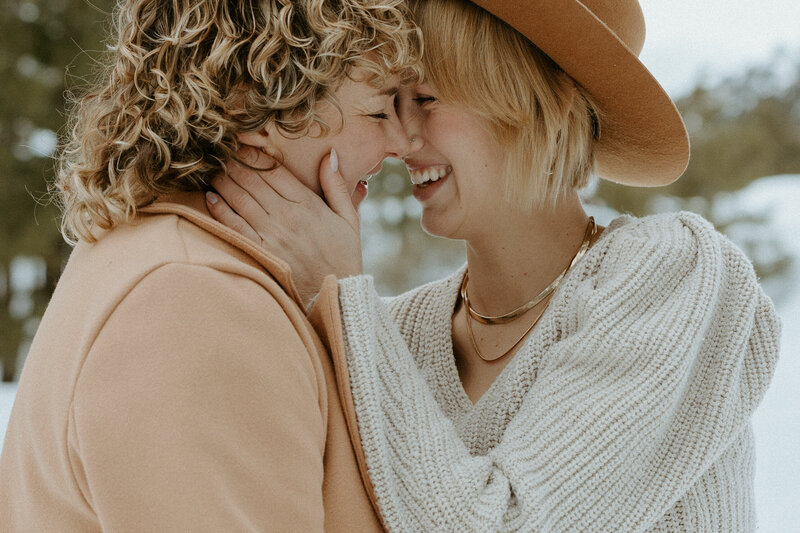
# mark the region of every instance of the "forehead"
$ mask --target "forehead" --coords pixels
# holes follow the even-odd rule
[[[345,79],[336,91],[338,98],[343,102],[357,103],[372,100],[384,99],[388,97],[393,97],[400,91],[401,81],[399,76],[393,76],[376,85],[368,74],[358,69],[354,69],[353,73]]]

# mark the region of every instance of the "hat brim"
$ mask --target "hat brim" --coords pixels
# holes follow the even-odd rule
[[[666,92],[628,46],[601,20],[578,0],[532,0],[525,2],[506,0],[472,0],[478,5],[507,23],[529,39],[555,62],[590,94],[599,108],[600,135],[595,150],[598,173],[600,177],[622,184],[641,186],[662,186],[673,182],[681,176],[688,165],[690,150],[689,137],[679,112]]]

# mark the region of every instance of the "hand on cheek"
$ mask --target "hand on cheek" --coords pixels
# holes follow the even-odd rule
[[[333,152],[323,157],[319,170],[319,179],[324,198],[307,188],[282,166],[270,171],[255,171],[230,165],[229,174],[216,177],[212,183],[218,194],[207,193],[207,205],[213,217],[256,243],[266,251],[286,261],[290,266],[295,284],[304,301],[310,300],[318,291],[325,276],[332,274],[343,277],[360,274],[362,270],[360,239],[360,221],[346,183],[338,170],[338,155]]]
[[[358,205],[354,205],[353,198],[348,190],[347,184],[339,171],[339,156],[334,148],[327,156],[322,159],[319,171],[319,177],[320,185],[322,189],[323,197],[331,210],[345,220],[353,229],[358,230],[360,227],[360,220],[357,209]],[[357,201],[359,205],[363,199],[363,197]]]

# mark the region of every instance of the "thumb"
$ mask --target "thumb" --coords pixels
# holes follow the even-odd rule
[[[345,182],[338,170],[338,155],[333,148],[330,154],[322,160],[320,171],[320,183],[325,201],[332,210],[338,215],[343,218],[357,231],[360,226],[360,220],[356,209],[352,202],[352,199]]]

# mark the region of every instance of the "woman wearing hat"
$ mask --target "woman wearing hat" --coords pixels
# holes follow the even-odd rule
[[[275,194],[269,174],[238,173],[214,182],[237,213],[217,200],[211,214],[268,248],[275,246],[264,230],[284,232],[282,256],[294,265],[307,295],[317,292],[327,271],[338,275],[339,298],[315,303],[342,318],[343,331],[329,343],[347,359],[349,376],[340,376],[341,390],[352,395],[370,490],[389,531],[754,531],[752,415],[771,379],[778,353],[779,324],[772,305],[759,286],[748,258],[699,216],[681,212],[638,219],[624,215],[602,229],[585,213],[576,194],[592,174],[633,186],[665,185],[681,176],[690,154],[686,132],[675,106],[636,57],[643,44],[644,22],[637,0],[545,0],[522,3],[508,0],[416,0],[411,3],[425,40],[425,83],[401,94],[399,112],[414,146],[406,160],[422,210],[422,225],[428,233],[466,241],[467,265],[451,276],[387,301],[376,296],[370,276],[359,275],[360,251],[346,245],[354,238],[329,229],[338,220],[354,218],[353,208],[333,185],[325,191],[331,211],[315,196],[298,192],[287,199]]]

